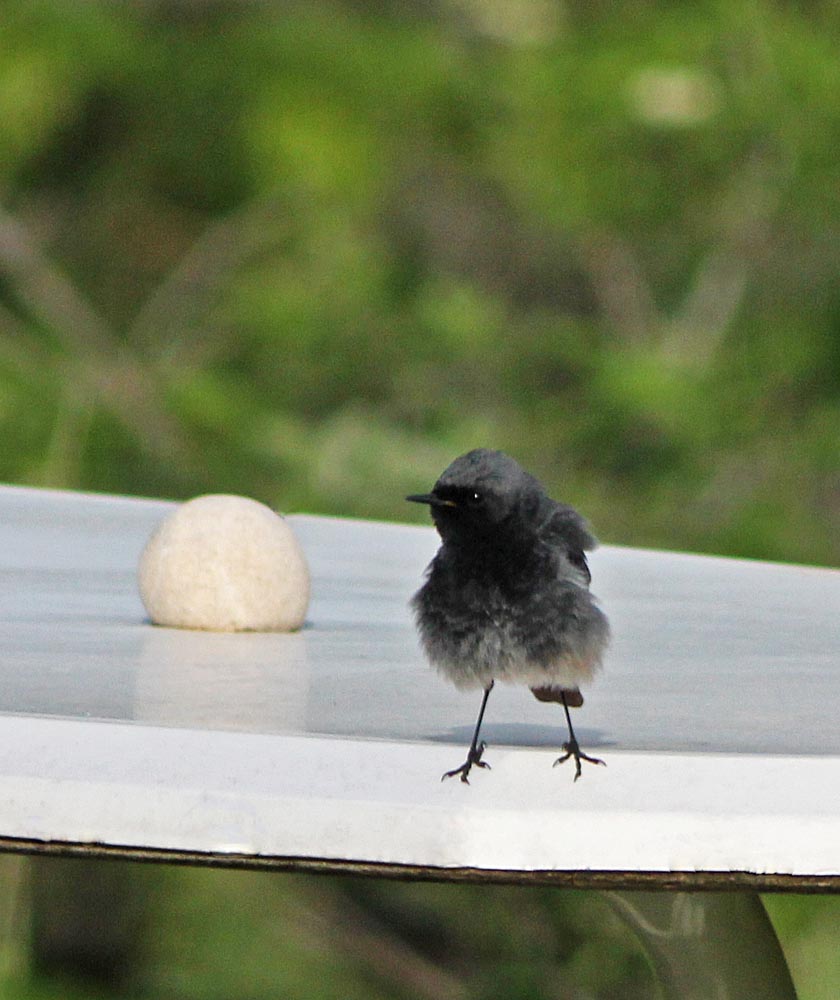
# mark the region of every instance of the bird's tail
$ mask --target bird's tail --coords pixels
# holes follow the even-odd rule
[[[567,707],[581,707],[584,702],[583,696],[578,687],[567,688],[559,686],[547,685],[548,686],[532,687],[531,690],[536,699],[542,702],[555,702],[560,703],[565,699]]]

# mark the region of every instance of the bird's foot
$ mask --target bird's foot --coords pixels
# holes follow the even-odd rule
[[[581,767],[581,761],[586,761],[590,763],[602,766],[607,766],[603,760],[589,756],[581,751],[578,743],[576,739],[572,738],[569,742],[564,743],[562,747],[564,753],[554,762],[553,767],[563,763],[568,759],[573,758],[575,762],[575,774],[574,781],[577,781],[582,772]]]
[[[459,767],[446,772],[442,776],[441,781],[459,774],[461,782],[469,784],[468,776],[471,769],[474,766],[486,769],[491,769],[489,764],[481,760],[486,744],[482,742],[476,747],[471,747],[468,753],[467,760]]]

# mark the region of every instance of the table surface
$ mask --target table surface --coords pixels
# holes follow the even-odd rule
[[[0,486],[0,848],[97,851],[215,862],[417,873],[441,877],[539,877],[579,884],[683,883],[840,888],[840,571],[605,546],[592,555],[593,587],[614,626],[606,667],[573,717],[581,746],[607,761],[574,784],[570,766],[551,768],[566,734],[560,707],[535,701],[525,687],[497,685],[491,696],[483,732],[492,769],[473,773],[470,785],[440,781],[441,772],[462,763],[478,707],[478,694],[458,692],[425,664],[406,605],[438,543],[432,528],[303,516],[289,517],[313,571],[313,595],[306,626],[299,634],[215,634],[159,628],[148,623],[137,591],[136,568],[143,545],[172,503]]]

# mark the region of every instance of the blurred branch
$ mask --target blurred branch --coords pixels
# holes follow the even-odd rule
[[[655,336],[661,322],[650,285],[645,276],[631,245],[615,232],[600,230],[587,235],[581,242],[581,258],[601,311],[609,323],[625,342],[641,344]]]
[[[325,891],[312,898],[306,910],[301,910],[301,919],[315,926],[322,944],[325,938],[335,947],[359,961],[371,972],[400,993],[407,993],[419,1000],[467,1000],[470,992],[462,981],[437,964],[425,958],[362,908],[343,896],[339,899],[330,898]]]
[[[80,475],[84,451],[84,444],[93,416],[93,407],[75,383],[67,383],[64,387],[56,408],[52,429],[39,469],[39,478],[45,485],[59,483],[68,488],[83,486]]]
[[[150,348],[162,343],[171,345],[188,338],[189,333],[203,333],[202,320],[210,311],[226,279],[249,260],[274,247],[288,235],[287,219],[287,207],[278,195],[249,203],[241,210],[208,227],[178,264],[147,299],[129,328],[128,335],[131,342]]]
[[[783,190],[793,174],[793,166],[781,155],[774,159],[768,154],[756,154],[749,158],[724,195],[724,235],[720,245],[706,255],[685,295],[682,306],[665,329],[662,346],[666,352],[690,357],[703,364],[711,361],[744,300],[751,276],[769,246],[773,219],[780,204]]]
[[[189,452],[179,427],[167,414],[157,373],[113,333],[65,276],[40,251],[24,225],[0,209],[0,272],[5,272],[23,303],[59,343],[66,357],[61,362],[62,377],[84,387],[125,426],[135,433],[143,446],[169,461],[189,462]],[[6,309],[0,317],[6,323],[21,325]],[[25,351],[41,350],[33,345]],[[56,357],[50,359],[55,366]]]
[[[601,311],[608,322],[627,344],[658,343],[663,353],[692,359],[696,364],[707,365],[715,354],[744,300],[752,273],[768,247],[773,219],[780,203],[783,189],[793,170],[783,160],[757,154],[748,160],[723,197],[723,234],[718,245],[708,252],[700,263],[679,307],[669,319],[657,309],[652,290],[631,244],[615,232],[601,230],[589,234],[580,242],[581,257]]]
[[[710,251],[701,263],[679,312],[668,325],[662,348],[667,352],[691,357],[705,365],[711,361],[719,344],[737,313],[747,288],[750,268],[744,256],[726,247]]]
[[[32,335],[27,327],[8,309],[0,303],[0,333],[6,334],[6,338],[0,337],[0,362],[21,374],[31,377],[43,372],[51,360],[50,352]]]
[[[65,345],[80,353],[113,349],[113,337],[98,316],[72,285],[48,260],[40,251],[25,226],[0,209],[0,265],[32,311]]]

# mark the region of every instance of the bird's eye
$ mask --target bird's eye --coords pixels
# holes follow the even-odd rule
[[[477,491],[469,491],[466,496],[466,501],[469,506],[476,506],[481,504],[483,500],[482,494]]]

